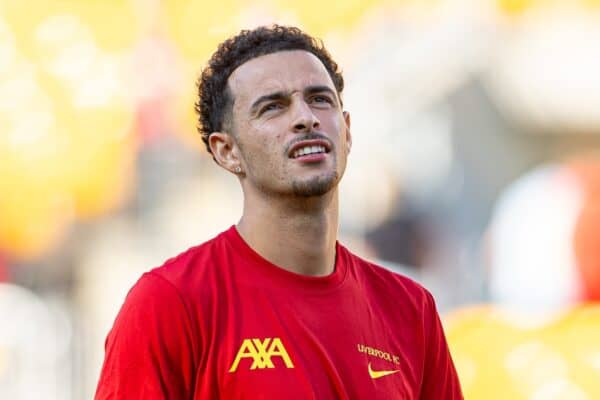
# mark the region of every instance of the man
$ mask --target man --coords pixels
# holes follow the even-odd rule
[[[337,66],[320,42],[294,28],[275,26],[245,31],[221,44],[200,77],[198,109],[204,142],[218,165],[238,176],[244,196],[243,214],[238,224],[209,241],[187,251],[141,277],[129,294],[106,341],[106,356],[96,395],[97,399],[419,399],[443,400],[462,399],[461,391],[432,296],[416,283],[358,258],[337,242],[338,218],[338,184],[344,172],[351,146],[350,115],[342,109],[343,78]]]

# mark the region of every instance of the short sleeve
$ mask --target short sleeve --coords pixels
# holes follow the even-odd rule
[[[431,294],[427,291],[425,310],[425,326],[427,338],[426,343],[426,353],[424,366],[423,381],[420,400],[462,400],[463,396],[460,385],[457,373],[451,357],[439,315],[436,308],[434,299]]]
[[[105,347],[105,357],[95,397],[96,400],[120,399],[184,399],[192,397],[195,371],[194,344],[199,342],[193,337],[190,319],[177,289],[168,281],[157,274],[151,272],[143,275],[129,292],[123,305],[106,340]]]

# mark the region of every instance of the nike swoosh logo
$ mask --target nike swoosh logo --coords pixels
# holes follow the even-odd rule
[[[369,362],[368,367],[369,374],[372,379],[376,379],[393,374],[401,371],[399,370],[388,370],[374,371],[371,367],[371,362],[370,364]]]

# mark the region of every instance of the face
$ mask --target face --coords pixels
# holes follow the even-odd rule
[[[307,51],[285,51],[258,57],[243,64],[234,71],[227,82],[234,101],[231,116],[231,135],[211,137],[215,144],[217,159],[223,158],[226,169],[234,170],[233,163],[240,166],[243,172],[242,185],[250,185],[264,193],[279,195],[289,195],[306,197],[323,195],[336,187],[344,172],[351,142],[349,114],[343,112],[335,87],[326,69],[317,57]],[[221,139],[231,140],[228,147],[221,143],[221,147],[216,146]]]

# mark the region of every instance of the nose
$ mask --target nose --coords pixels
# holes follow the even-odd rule
[[[309,133],[313,131],[318,129],[320,125],[320,121],[311,108],[304,100],[298,100],[294,106],[294,111],[293,124],[292,128],[294,132],[299,133]]]

